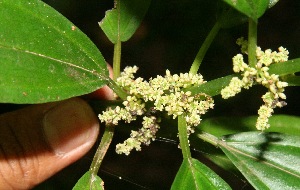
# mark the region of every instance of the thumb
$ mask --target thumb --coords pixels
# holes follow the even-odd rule
[[[0,189],[29,189],[48,178],[63,168],[72,163],[84,155],[92,147],[96,140],[99,132],[99,125],[96,117],[87,103],[80,99],[76,98],[56,103],[52,103],[30,106],[21,110],[4,114],[0,116]]]

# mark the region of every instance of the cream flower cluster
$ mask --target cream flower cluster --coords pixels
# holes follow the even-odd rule
[[[131,131],[131,133],[130,138],[129,138],[122,143],[116,145],[116,153],[120,154],[124,153],[125,155],[129,155],[132,150],[134,149],[138,151],[142,150],[141,149],[141,144],[148,145],[151,143],[151,140],[155,141],[155,135],[159,128],[158,121],[157,123],[157,118],[153,116],[149,117],[144,116],[143,118],[142,127],[139,131]]]
[[[268,92],[262,96],[264,103],[257,112],[259,116],[257,120],[256,127],[259,130],[264,130],[269,128],[268,121],[274,110],[273,109],[277,107],[282,107],[287,104],[281,99],[286,99],[284,92],[284,88],[288,86],[288,83],[280,81],[278,75],[268,73],[269,68],[268,68],[271,64],[281,62],[287,61],[289,52],[285,48],[281,47],[278,48],[279,52],[268,50],[262,51],[260,47],[257,47],[256,54],[258,60],[255,68],[250,67],[249,65],[244,62],[242,54],[238,54],[233,57],[233,70],[237,73],[241,73],[242,78],[233,77],[229,85],[223,89],[222,88],[221,94],[224,99],[234,96],[241,91],[242,88],[248,89],[250,87],[255,83],[261,84],[267,88],[268,88]],[[245,44],[242,39],[240,39],[236,42],[240,45]]]
[[[126,67],[117,80],[116,83],[124,89],[129,95],[123,103],[122,107],[118,106],[114,109],[110,108],[106,111],[99,115],[99,119],[109,125],[116,125],[122,120],[129,123],[137,118],[137,116],[143,116],[143,127],[138,131],[132,131],[130,138],[126,140],[123,144],[117,144],[117,153],[125,153],[127,156],[132,149],[140,150],[142,144],[148,145],[150,141],[155,139],[155,132],[159,129],[158,120],[153,113],[160,111],[164,111],[174,119],[185,113],[185,117],[187,124],[189,133],[193,133],[195,126],[199,125],[201,120],[200,115],[206,113],[208,109],[213,108],[214,104],[213,99],[209,96],[205,94],[197,94],[194,97],[190,91],[183,91],[184,88],[190,87],[196,85],[200,85],[206,82],[203,79],[202,75],[196,75],[185,73],[171,75],[170,71],[167,70],[165,77],[159,76],[152,78],[148,82],[141,78],[133,78],[138,69],[135,65],[134,67]]]

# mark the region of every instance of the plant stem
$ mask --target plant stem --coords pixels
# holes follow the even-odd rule
[[[97,174],[102,162],[105,155],[109,147],[113,137],[114,131],[114,126],[106,126],[105,129],[103,136],[95,154],[91,165],[89,170],[91,171],[90,186],[91,188],[92,186],[93,180]]]
[[[113,65],[113,79],[116,80],[120,75],[121,59],[121,41],[118,40],[116,44],[115,43],[114,48]]]
[[[257,62],[256,56],[257,40],[257,20],[258,19],[254,20],[251,18],[249,18],[248,33],[248,62],[250,67],[255,67],[255,66]]]
[[[216,23],[211,30],[200,48],[199,52],[198,52],[194,61],[190,69],[189,73],[193,74],[197,74],[197,73],[205,55],[212,42],[220,29],[221,26],[220,26],[219,22],[216,22]]]
[[[120,0],[115,0],[115,3],[117,7],[118,13],[118,38],[117,42],[114,46],[113,65],[113,80],[109,79],[108,80],[108,84],[113,91],[122,99],[126,99],[127,95],[127,93],[115,83],[115,80],[120,76],[121,54],[121,50],[120,29]],[[90,183],[90,189],[92,189],[92,185],[96,176],[98,172],[104,157],[112,141],[112,140],[114,133],[114,126],[109,126],[105,125],[105,130],[100,143],[94,156],[92,163],[90,167],[91,174]]]
[[[178,115],[178,128],[179,134],[180,146],[182,151],[183,157],[184,159],[188,159],[191,158],[191,154],[189,145],[187,129],[186,121],[185,120],[184,115],[180,115],[179,117]]]
[[[118,13],[118,21],[117,41],[115,45],[114,46],[113,66],[113,75],[114,73],[113,79],[115,80],[119,77],[120,73],[121,61],[121,48],[120,31],[120,15],[120,0],[114,0],[115,5]]]

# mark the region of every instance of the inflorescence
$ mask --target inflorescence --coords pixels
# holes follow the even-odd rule
[[[152,78],[148,82],[141,78],[133,78],[138,69],[135,65],[134,67],[126,67],[117,80],[116,83],[128,93],[127,99],[123,102],[123,106],[118,106],[114,108],[109,108],[101,114],[99,116],[100,121],[104,122],[108,125],[116,125],[122,120],[128,123],[137,119],[137,115],[143,117],[142,128],[137,131],[131,131],[130,137],[124,143],[116,145],[116,152],[120,154],[123,153],[127,155],[134,149],[138,151],[141,150],[141,144],[150,145],[151,140],[155,140],[156,134],[159,128],[159,123],[160,119],[156,116],[158,112],[164,111],[174,119],[185,112],[185,117],[189,133],[193,133],[195,126],[199,125],[201,120],[200,115],[204,114],[211,108],[213,108],[214,104],[213,99],[209,96],[205,94],[198,94],[194,95],[189,91],[184,92],[182,89],[193,86],[200,85],[206,82],[200,74],[195,75],[186,73],[177,75],[177,74],[172,75],[168,69],[164,77],[160,76]]]
[[[221,94],[224,99],[234,96],[241,91],[242,88],[248,89],[255,83],[260,84],[268,88],[268,92],[262,96],[264,103],[257,112],[259,116],[256,123],[256,128],[259,130],[264,130],[270,127],[268,121],[274,111],[273,109],[277,107],[282,107],[286,105],[285,101],[286,97],[284,93],[284,88],[288,86],[289,83],[280,81],[278,75],[268,73],[269,67],[271,64],[281,62],[287,61],[289,52],[285,48],[281,47],[278,48],[278,52],[268,49],[263,52],[259,46],[256,50],[257,63],[255,68],[251,67],[245,63],[242,54],[238,54],[233,57],[233,71],[236,73],[241,73],[242,78],[233,77],[229,85],[222,90]],[[242,38],[237,40],[237,44],[241,46],[242,52],[246,54],[247,45],[247,41]]]

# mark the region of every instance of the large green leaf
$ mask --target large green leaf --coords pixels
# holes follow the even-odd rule
[[[95,176],[95,178],[93,182],[92,186],[90,186],[90,182],[91,172],[89,171],[87,171],[78,181],[73,188],[73,190],[104,190],[104,183],[100,177],[99,176]]]
[[[0,32],[0,102],[25,103],[36,103],[54,101],[60,100],[88,93],[102,87],[106,82],[108,75],[105,61],[101,54],[89,38],[59,13],[52,8],[41,1],[37,0],[0,0],[0,19],[1,23]]]
[[[208,158],[213,162],[226,170],[233,170],[232,165],[224,155],[220,153],[220,149],[213,148],[216,147],[205,142],[199,140],[198,135],[204,131],[219,137],[225,135],[232,134],[240,132],[252,131],[256,131],[255,124],[258,116],[251,116],[249,117],[218,117],[214,118],[204,119],[201,123],[196,129],[195,133],[190,137],[191,146],[196,150],[201,152],[205,152],[204,156]],[[268,132],[278,132],[287,134],[296,135],[300,136],[300,117],[287,115],[273,115],[269,120],[269,124],[272,126],[268,129],[264,131]]]
[[[207,189],[211,190],[216,189],[214,190],[224,189],[222,190],[231,189],[229,185],[226,182],[210,169],[206,166],[197,160],[192,158],[186,158],[188,159],[184,159],[178,172],[172,185],[171,189],[174,190],[180,190],[184,189],[193,190],[202,190],[200,189],[207,190]]]
[[[147,11],[150,4],[151,0],[116,0],[116,2],[120,4],[118,10],[116,7],[111,10],[107,11],[105,16],[103,20],[99,24],[101,28],[112,43],[116,44],[119,40],[123,42],[128,40],[135,32],[138,27],[142,21]],[[117,6],[119,5],[114,5]]]
[[[228,4],[236,9],[249,17],[250,17],[255,20],[262,16],[268,7],[269,5],[269,0],[223,0]]]
[[[222,140],[217,143],[229,158],[255,188],[260,190],[265,189],[291,190],[300,189],[300,137],[298,136],[287,135],[278,133],[247,132],[222,137]]]

